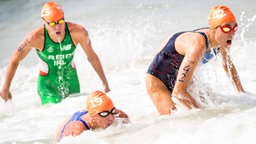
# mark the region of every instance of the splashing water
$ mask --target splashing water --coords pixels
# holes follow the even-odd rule
[[[76,22],[85,26],[89,33],[93,48],[100,58],[112,91],[107,94],[112,98],[115,106],[127,112],[131,120],[131,124],[122,124],[117,121],[107,129],[95,131],[86,131],[77,137],[66,137],[59,143],[72,143],[115,144],[120,142],[129,144],[133,143],[162,144],[168,142],[183,144],[187,143],[210,144],[254,144],[256,129],[256,97],[255,93],[256,77],[254,73],[256,61],[255,56],[256,52],[255,25],[255,0],[233,1],[209,1],[205,0],[193,1],[186,0],[182,1],[168,0],[152,1],[140,0],[118,1],[114,0],[106,1],[102,0],[96,1],[73,1],[63,0],[58,2],[63,5],[65,13],[65,20]],[[149,64],[161,45],[162,41],[177,31],[188,30],[207,26],[206,18],[211,7],[220,3],[230,6],[237,16],[239,28],[233,41],[231,49],[231,55],[245,89],[248,93],[244,95],[237,95],[232,84],[225,74],[218,57],[197,69],[189,90],[201,105],[203,109],[196,109],[189,111],[183,109],[176,111],[173,115],[159,116],[145,89],[145,74]],[[53,138],[56,130],[63,121],[76,111],[85,108],[85,96],[69,98],[58,104],[42,106],[37,91],[37,84],[38,70],[35,52],[31,52],[21,63],[13,80],[11,89],[13,100],[7,103],[0,100],[0,125],[2,132],[0,136],[0,143],[57,143]],[[3,85],[4,77],[10,57],[23,37],[31,30],[43,24],[40,18],[40,9],[44,2],[31,0],[23,1],[10,1],[0,1],[0,31],[0,67],[0,86]],[[102,88],[100,81],[95,72],[88,62],[79,44],[74,57],[80,81],[82,92],[89,92],[93,90]],[[58,80],[63,84],[60,88],[66,93],[62,76],[67,74],[60,71]]]

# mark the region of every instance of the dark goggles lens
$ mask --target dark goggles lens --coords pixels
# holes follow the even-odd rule
[[[111,111],[105,111],[98,113],[101,117],[106,117],[110,114],[115,114],[116,110],[115,106]]]

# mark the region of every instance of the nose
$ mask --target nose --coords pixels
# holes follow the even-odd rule
[[[232,31],[229,32],[229,34],[231,37],[232,38],[233,38],[236,32],[232,30]]]
[[[55,27],[56,30],[60,30],[61,29],[61,25],[60,24],[56,24]]]
[[[108,117],[109,120],[112,121],[115,119],[113,114],[109,114]]]

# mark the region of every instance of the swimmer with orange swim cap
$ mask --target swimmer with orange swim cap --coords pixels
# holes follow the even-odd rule
[[[89,95],[86,100],[86,109],[75,113],[63,124],[59,130],[58,128],[57,139],[61,140],[62,137],[67,136],[76,136],[80,135],[83,131],[88,130],[100,129],[100,128],[104,129],[110,126],[116,118],[121,118],[121,120],[125,123],[129,122],[129,119],[127,114],[121,110],[115,107],[111,99],[104,93],[100,91],[95,91],[90,94]]]
[[[187,90],[197,65],[201,62],[206,63],[215,55],[220,55],[223,61],[222,62],[223,67],[228,77],[230,77],[236,89],[240,94],[245,92],[240,81],[237,71],[230,57],[229,52],[235,33],[237,30],[238,26],[235,15],[231,11],[229,8],[223,5],[219,5],[210,10],[208,21],[210,27],[197,29],[192,31],[179,32],[171,36],[153,60],[148,69],[146,77],[146,87],[148,94],[156,108],[161,115],[170,114],[176,109],[176,104],[173,100],[175,99],[189,109],[195,108],[199,108],[200,106]]]
[[[91,43],[87,30],[82,26],[71,22],[67,22],[64,16],[64,12],[62,8],[58,3],[54,2],[46,2],[42,8],[41,13],[42,20],[44,25],[41,26],[29,33],[20,44],[16,50],[8,66],[5,79],[0,95],[5,101],[10,100],[12,97],[10,90],[11,83],[16,71],[19,64],[28,53],[34,48],[39,58],[39,75],[37,85],[38,85],[37,89],[39,97],[40,96],[42,104],[54,103],[58,103],[60,102],[71,94],[80,93],[80,85],[74,60],[74,55],[77,45],[80,44],[87,57],[88,60],[98,75],[102,82],[103,88],[105,92],[109,92],[110,90],[104,71],[99,58],[93,49]]]

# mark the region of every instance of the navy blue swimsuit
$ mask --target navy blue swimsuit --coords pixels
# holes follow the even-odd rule
[[[162,81],[171,93],[173,91],[176,81],[179,69],[181,64],[184,57],[184,56],[178,53],[175,48],[175,41],[177,37],[186,32],[179,32],[175,34],[170,38],[170,39],[163,49],[156,55],[149,67],[147,71],[147,73],[152,75],[156,77]],[[209,57],[205,57],[202,59],[202,62],[205,63],[209,61],[212,57],[211,57],[209,52],[205,52],[206,54],[204,55]],[[201,32],[197,32],[195,33],[199,33],[203,35],[206,41],[206,50],[208,47],[208,39],[205,33]],[[203,61],[204,60],[205,58],[205,61]]]
[[[82,118],[81,120],[81,116],[82,116],[88,113],[88,111],[81,112],[77,111],[79,112],[74,113],[70,120],[65,124],[61,132],[59,140],[60,139],[64,136],[63,135],[64,131],[68,123],[70,123],[72,121],[79,121],[83,123],[85,127],[89,130],[90,128],[87,124]]]

